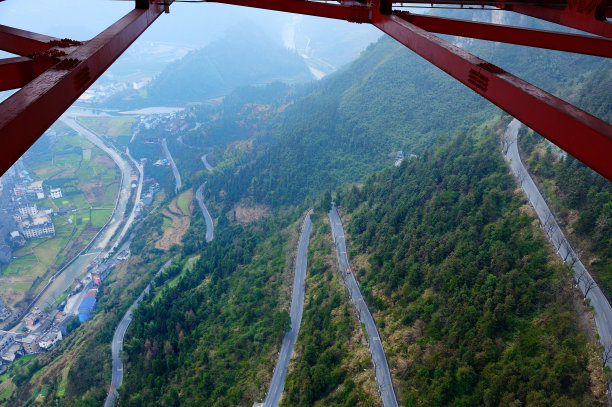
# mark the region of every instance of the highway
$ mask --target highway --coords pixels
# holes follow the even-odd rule
[[[172,171],[175,178],[175,192],[178,193],[182,186],[181,176],[167,146],[166,139],[162,137],[162,147],[164,151],[166,158],[171,165]]]
[[[121,351],[123,347],[123,342],[125,334],[132,320],[133,311],[137,306],[138,304],[150,290],[150,284],[148,284],[131,306],[121,320],[116,329],[111,343],[112,361],[112,374],[111,383],[106,400],[105,399],[104,407],[112,407],[114,404],[118,396],[118,392],[123,380],[123,365],[120,356]],[[159,275],[170,264],[173,259],[170,259],[159,269],[155,276]]]
[[[612,308],[601,290],[584,266],[566,238],[543,197],[521,161],[518,148],[518,133],[521,123],[515,118],[508,126],[504,135],[504,146],[506,150],[505,157],[518,181],[536,212],[539,219],[550,241],[555,248],[560,258],[574,270],[574,278],[583,293],[587,293],[586,298],[590,299],[590,304],[595,308],[595,320],[602,345],[608,350],[612,350]],[[608,361],[606,365],[612,368],[612,361]],[[612,392],[612,383],[609,388]]]
[[[371,314],[363,298],[353,272],[345,273],[350,266],[347,254],[344,231],[335,203],[328,215],[330,222],[333,240],[335,245],[340,270],[344,278],[345,283],[350,295],[351,301],[356,309],[360,320],[365,326],[367,333],[367,338],[376,378],[382,402],[385,407],[396,407],[398,404],[394,390],[390,372],[378,330]]]
[[[123,220],[127,203],[131,195],[130,177],[131,171],[131,166],[115,149],[107,146],[95,133],[78,123],[74,117],[63,115],[60,120],[86,138],[92,143],[104,151],[108,155],[109,155],[120,169],[122,174],[121,189],[118,203],[102,239],[93,245],[101,251],[104,250],[114,234]]]
[[[207,243],[213,240],[214,236],[214,226],[212,218],[206,206],[203,201],[202,192],[206,182],[205,182],[196,190],[196,198],[203,214],[205,218],[206,226],[206,234],[205,239]]]
[[[116,248],[123,238],[131,226],[135,219],[137,206],[141,199],[142,190],[143,186],[144,174],[144,168],[142,163],[138,163],[131,155],[128,148],[126,146],[126,153],[129,158],[132,162],[139,173],[139,177],[137,189],[132,210],[120,234],[116,240],[113,248]]]
[[[131,167],[116,151],[103,143],[98,136],[78,123],[74,117],[64,114],[60,120],[101,149],[114,161],[121,171],[121,185],[115,208],[108,222],[91,241],[88,248],[77,257],[74,261],[51,277],[50,281],[33,305],[42,309],[53,302],[57,298],[78,278],[82,275],[89,265],[106,247],[123,220],[126,206],[131,194],[130,182],[129,182]]]
[[[295,267],[291,307],[290,309],[291,325],[291,330],[285,334],[274,371],[267,396],[263,404],[266,407],[277,407],[283,393],[285,377],[287,373],[287,369],[295,343],[297,339],[301,323],[304,303],[305,287],[305,279],[307,271],[307,255],[310,236],[312,229],[312,223],[310,217],[313,210],[309,210],[305,217],[299,241]]]

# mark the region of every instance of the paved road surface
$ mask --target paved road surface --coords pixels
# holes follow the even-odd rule
[[[124,226],[113,247],[114,249],[120,243],[131,226],[135,219],[137,206],[141,199],[141,195],[143,186],[144,174],[144,168],[142,164],[137,162],[131,155],[128,148],[126,146],[126,153],[129,158],[137,169],[139,173],[139,179],[133,206],[129,217]]]
[[[123,380],[123,365],[120,356],[121,351],[123,347],[123,340],[126,332],[132,320],[133,311],[137,306],[138,304],[150,290],[150,285],[149,283],[131,306],[121,320],[116,329],[111,343],[112,361],[112,374],[111,383],[107,397],[104,404],[104,407],[112,407],[114,404],[118,396],[118,392]],[[156,276],[163,272],[167,266],[171,263],[172,259],[170,259],[162,266],[156,274]]]
[[[505,157],[535,210],[551,242],[556,249],[560,258],[573,268],[575,279],[583,293],[588,292],[586,297],[590,299],[590,303],[596,311],[595,320],[601,340],[601,344],[607,349],[612,349],[612,308],[600,288],[596,284],[565,237],[555,218],[520,159],[517,143],[517,136],[521,123],[515,118],[509,125],[504,136],[504,146],[507,150]],[[612,368],[612,360],[606,364]],[[612,390],[612,383],[609,388]]]
[[[181,177],[179,172],[173,159],[167,146],[166,139],[162,137],[162,147],[164,151],[166,158],[171,165],[172,171],[175,178],[175,192],[177,192],[181,189],[182,185]]]
[[[279,404],[283,391],[285,378],[287,373],[287,369],[299,331],[301,323],[303,310],[305,289],[305,279],[307,271],[307,257],[308,247],[312,226],[310,217],[312,209],[307,214],[304,221],[299,241],[295,269],[291,307],[290,311],[291,323],[291,330],[285,334],[277,362],[266,398],[263,404],[266,407],[275,407]]]
[[[205,187],[206,181],[196,190],[196,198],[198,202],[202,212],[205,218],[206,224],[206,234],[205,239],[207,243],[213,240],[214,236],[214,226],[212,218],[206,206],[203,201],[202,192],[204,185]]]
[[[335,205],[329,213],[329,217],[332,231],[332,235],[336,248],[339,265],[352,302],[356,309],[360,320],[365,325],[370,352],[375,370],[375,375],[382,401],[385,407],[398,406],[389,369],[378,331],[372,316],[362,296],[357,282],[353,273],[346,274],[346,269],[350,267],[346,250],[345,237],[343,227]]]
[[[201,159],[207,171],[211,172],[213,169],[213,168],[209,163],[207,160],[207,155],[209,154],[205,154],[201,156]]]

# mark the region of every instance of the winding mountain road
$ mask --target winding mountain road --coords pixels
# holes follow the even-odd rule
[[[377,328],[372,316],[364,300],[357,282],[353,273],[345,273],[350,266],[347,254],[344,231],[335,203],[328,215],[330,221],[333,239],[335,244],[339,266],[351,298],[351,301],[356,309],[360,320],[365,326],[367,333],[367,338],[371,356],[375,371],[375,375],[383,405],[386,407],[394,407],[398,406],[388,365]]]
[[[298,246],[295,268],[292,298],[290,313],[291,321],[291,330],[285,334],[277,362],[266,398],[263,404],[266,407],[274,407],[278,406],[283,392],[287,369],[295,343],[297,339],[301,323],[304,303],[305,287],[305,279],[307,271],[307,255],[310,236],[312,229],[312,223],[310,217],[313,211],[309,210],[304,220]]]
[[[206,226],[206,232],[205,239],[207,243],[211,242],[214,237],[214,227],[213,220],[206,206],[203,201],[202,193],[206,182],[205,182],[196,190],[196,198],[203,214],[205,218]]]
[[[205,154],[201,156],[201,159],[207,171],[212,172],[213,168],[209,163],[207,160],[207,155],[209,154]]]
[[[612,350],[612,308],[604,294],[584,266],[566,238],[542,195],[521,161],[518,148],[518,133],[521,123],[515,118],[508,126],[504,135],[504,142],[506,150],[505,157],[536,213],[550,241],[557,251],[560,258],[574,270],[574,278],[583,293],[590,300],[590,304],[595,310],[595,319],[601,343],[607,351]],[[612,361],[607,361],[606,365],[612,368]],[[612,392],[612,383],[609,388]]]
[[[164,151],[166,158],[171,165],[172,170],[175,180],[175,191],[177,194],[180,189],[181,189],[182,185],[181,177],[176,165],[167,146],[166,138],[162,138],[162,147]]]
[[[112,374],[111,383],[106,400],[105,399],[104,407],[112,407],[114,404],[118,396],[118,389],[121,385],[123,380],[123,366],[120,355],[123,345],[123,340],[126,332],[133,318],[133,312],[139,303],[150,290],[151,284],[148,284],[130,307],[119,323],[116,329],[111,343],[112,361]],[[155,276],[157,276],[166,269],[173,259],[171,259],[164,263]]]

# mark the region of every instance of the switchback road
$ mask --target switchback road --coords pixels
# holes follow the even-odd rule
[[[206,182],[205,182],[196,190],[196,198],[203,214],[205,218],[206,226],[206,234],[205,239],[207,243],[212,241],[214,237],[214,226],[212,218],[206,206],[203,201],[202,192]]]
[[[121,320],[116,329],[111,343],[112,361],[112,374],[111,383],[107,397],[104,404],[104,407],[112,407],[114,404],[118,396],[118,392],[123,380],[123,365],[120,356],[121,351],[123,347],[123,340],[126,332],[132,320],[133,311],[137,306],[138,304],[150,290],[150,284],[148,284],[131,306]],[[167,266],[171,263],[172,258],[165,263],[163,265],[156,274],[156,276],[163,272]]]
[[[212,172],[213,168],[209,163],[207,160],[207,155],[209,154],[205,154],[201,156],[201,159],[207,171]]]
[[[574,277],[583,294],[586,293],[586,298],[590,299],[590,304],[595,310],[595,320],[602,345],[608,350],[612,348],[612,308],[601,290],[590,275],[564,235],[556,220],[543,197],[521,161],[518,148],[518,133],[521,123],[515,118],[508,126],[504,135],[504,146],[507,150],[505,156],[512,170],[536,212],[543,227],[560,258],[574,269]],[[612,361],[608,361],[606,365],[612,368]]]
[[[386,407],[394,407],[398,406],[389,369],[378,331],[372,316],[363,298],[353,272],[347,273],[346,270],[350,268],[346,247],[343,227],[336,207],[334,204],[331,210],[328,214],[332,232],[332,236],[335,244],[339,266],[351,298],[351,300],[356,309],[360,320],[365,326],[367,333],[367,338],[371,356],[375,371],[375,375],[383,405]]]
[[[305,279],[307,271],[307,255],[310,236],[312,229],[312,223],[310,217],[312,210],[310,210],[305,217],[299,241],[295,267],[292,299],[290,312],[291,322],[291,330],[285,334],[277,362],[270,385],[268,393],[263,405],[266,407],[275,407],[279,404],[284,388],[284,381],[287,373],[287,369],[299,331],[301,323],[304,303],[305,285]]]
[[[181,177],[176,165],[167,146],[166,139],[162,137],[162,147],[167,160],[170,163],[173,174],[175,178],[175,192],[177,192],[181,189],[182,185]]]

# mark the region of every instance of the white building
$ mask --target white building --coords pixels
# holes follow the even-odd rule
[[[39,340],[38,344],[40,348],[47,349],[49,348],[59,341],[61,341],[63,337],[61,331],[58,329],[54,329],[50,331],[41,336],[40,340]]]
[[[28,202],[18,207],[18,211],[21,216],[23,217],[27,217],[28,215],[33,216],[37,215],[38,211],[36,203],[32,203]]]
[[[50,197],[53,199],[57,199],[62,197],[62,193],[60,188],[51,188],[50,191]]]
[[[21,226],[22,232],[26,239],[30,239],[42,237],[47,236],[51,236],[55,234],[54,226],[48,215],[44,215],[35,217],[32,222],[26,221],[22,222]]]
[[[13,344],[15,341],[15,339],[13,335],[7,332],[2,332],[4,333],[0,333],[0,355],[4,354]]]

